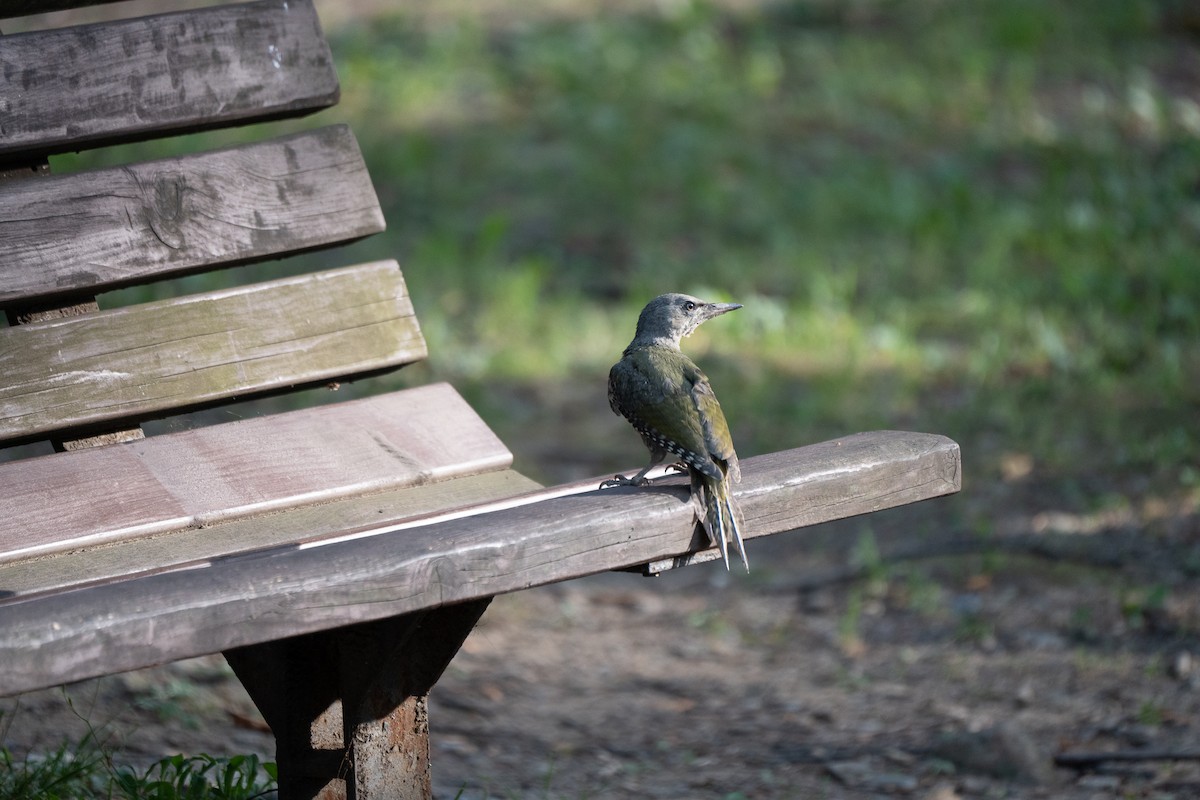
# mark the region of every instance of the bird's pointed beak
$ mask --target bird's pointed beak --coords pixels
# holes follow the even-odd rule
[[[705,312],[705,319],[710,319],[728,312],[742,308],[742,305],[737,303],[711,303],[704,307]]]

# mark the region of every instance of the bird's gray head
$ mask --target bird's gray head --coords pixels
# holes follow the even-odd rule
[[[743,307],[735,303],[709,303],[685,294],[671,293],[657,296],[645,306],[639,317],[634,343],[648,344],[652,342],[663,344],[672,342],[677,348],[681,338],[688,336],[703,322],[725,313]]]

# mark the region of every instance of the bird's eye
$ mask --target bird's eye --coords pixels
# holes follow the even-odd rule
[[[694,311],[696,307],[696,303],[691,301],[687,301],[684,305],[685,310],[689,312]]]

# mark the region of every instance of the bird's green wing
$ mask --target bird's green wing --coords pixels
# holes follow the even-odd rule
[[[693,363],[687,377],[691,385],[690,398],[696,410],[697,417],[700,421],[702,433],[708,454],[722,468],[722,472],[731,472],[735,480],[740,479],[740,471],[728,424],[718,401],[705,374]]]
[[[716,471],[710,457],[703,424],[692,396],[691,374],[699,369],[681,353],[663,348],[640,348],[627,352],[610,372],[609,401],[615,411],[626,417],[643,436],[684,459],[704,472]]]

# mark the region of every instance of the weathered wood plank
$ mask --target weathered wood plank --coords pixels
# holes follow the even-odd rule
[[[0,563],[0,598],[13,598],[92,585],[184,567],[199,567],[229,556],[268,554],[275,548],[293,548],[304,542],[319,541],[353,531],[406,521],[417,524],[424,518],[464,506],[499,501],[541,489],[535,482],[508,468],[459,476],[443,471],[443,477],[426,484],[406,485],[403,469],[397,476],[398,488],[291,508],[285,513],[251,516],[212,526],[196,525],[155,535],[52,552],[53,544],[41,552],[49,554]],[[464,470],[492,468],[493,464],[479,461],[461,466]]]
[[[369,373],[423,359],[427,351],[401,274],[395,261],[384,261],[0,330],[0,440],[27,440],[61,429],[97,427],[161,416],[171,411],[209,405],[225,399]]]
[[[691,550],[696,529],[685,486],[676,481],[649,488],[588,491],[481,515],[322,544],[258,558],[227,560],[208,568],[164,574],[0,605],[0,694],[10,694],[68,681],[473,599],[670,557]],[[751,538],[952,493],[960,488],[960,455],[955,442],[930,434],[879,432],[743,460],[743,481],[735,490],[746,519],[745,534]]]
[[[510,465],[513,456],[459,395],[445,383],[385,395],[152,437],[130,444],[61,453],[0,465],[0,486],[4,487],[6,510],[0,517],[0,562],[127,539],[203,527],[249,515],[500,469]],[[283,520],[266,520],[259,530],[211,530],[194,543],[172,538],[171,555],[153,546],[140,556],[127,551],[120,555],[123,570],[141,562],[152,552],[162,559],[155,567],[261,548],[318,534],[320,530],[295,529]],[[409,511],[446,501],[445,493],[411,500]],[[97,555],[95,567],[80,566],[80,577],[94,578],[105,557]],[[379,524],[379,515],[361,522]],[[340,532],[354,516],[341,520]]]
[[[0,84],[0,109],[5,109],[0,132],[0,161],[11,161],[19,156],[52,154],[151,137],[308,113],[337,103],[339,89],[331,55],[310,0],[265,0],[258,2],[184,11],[141,18],[5,36],[0,50],[4,79]]]
[[[96,292],[166,276],[267,259],[363,237],[385,230],[382,212],[354,136],[346,126],[338,125],[270,141],[171,159],[0,185],[0,307],[35,298]]]

